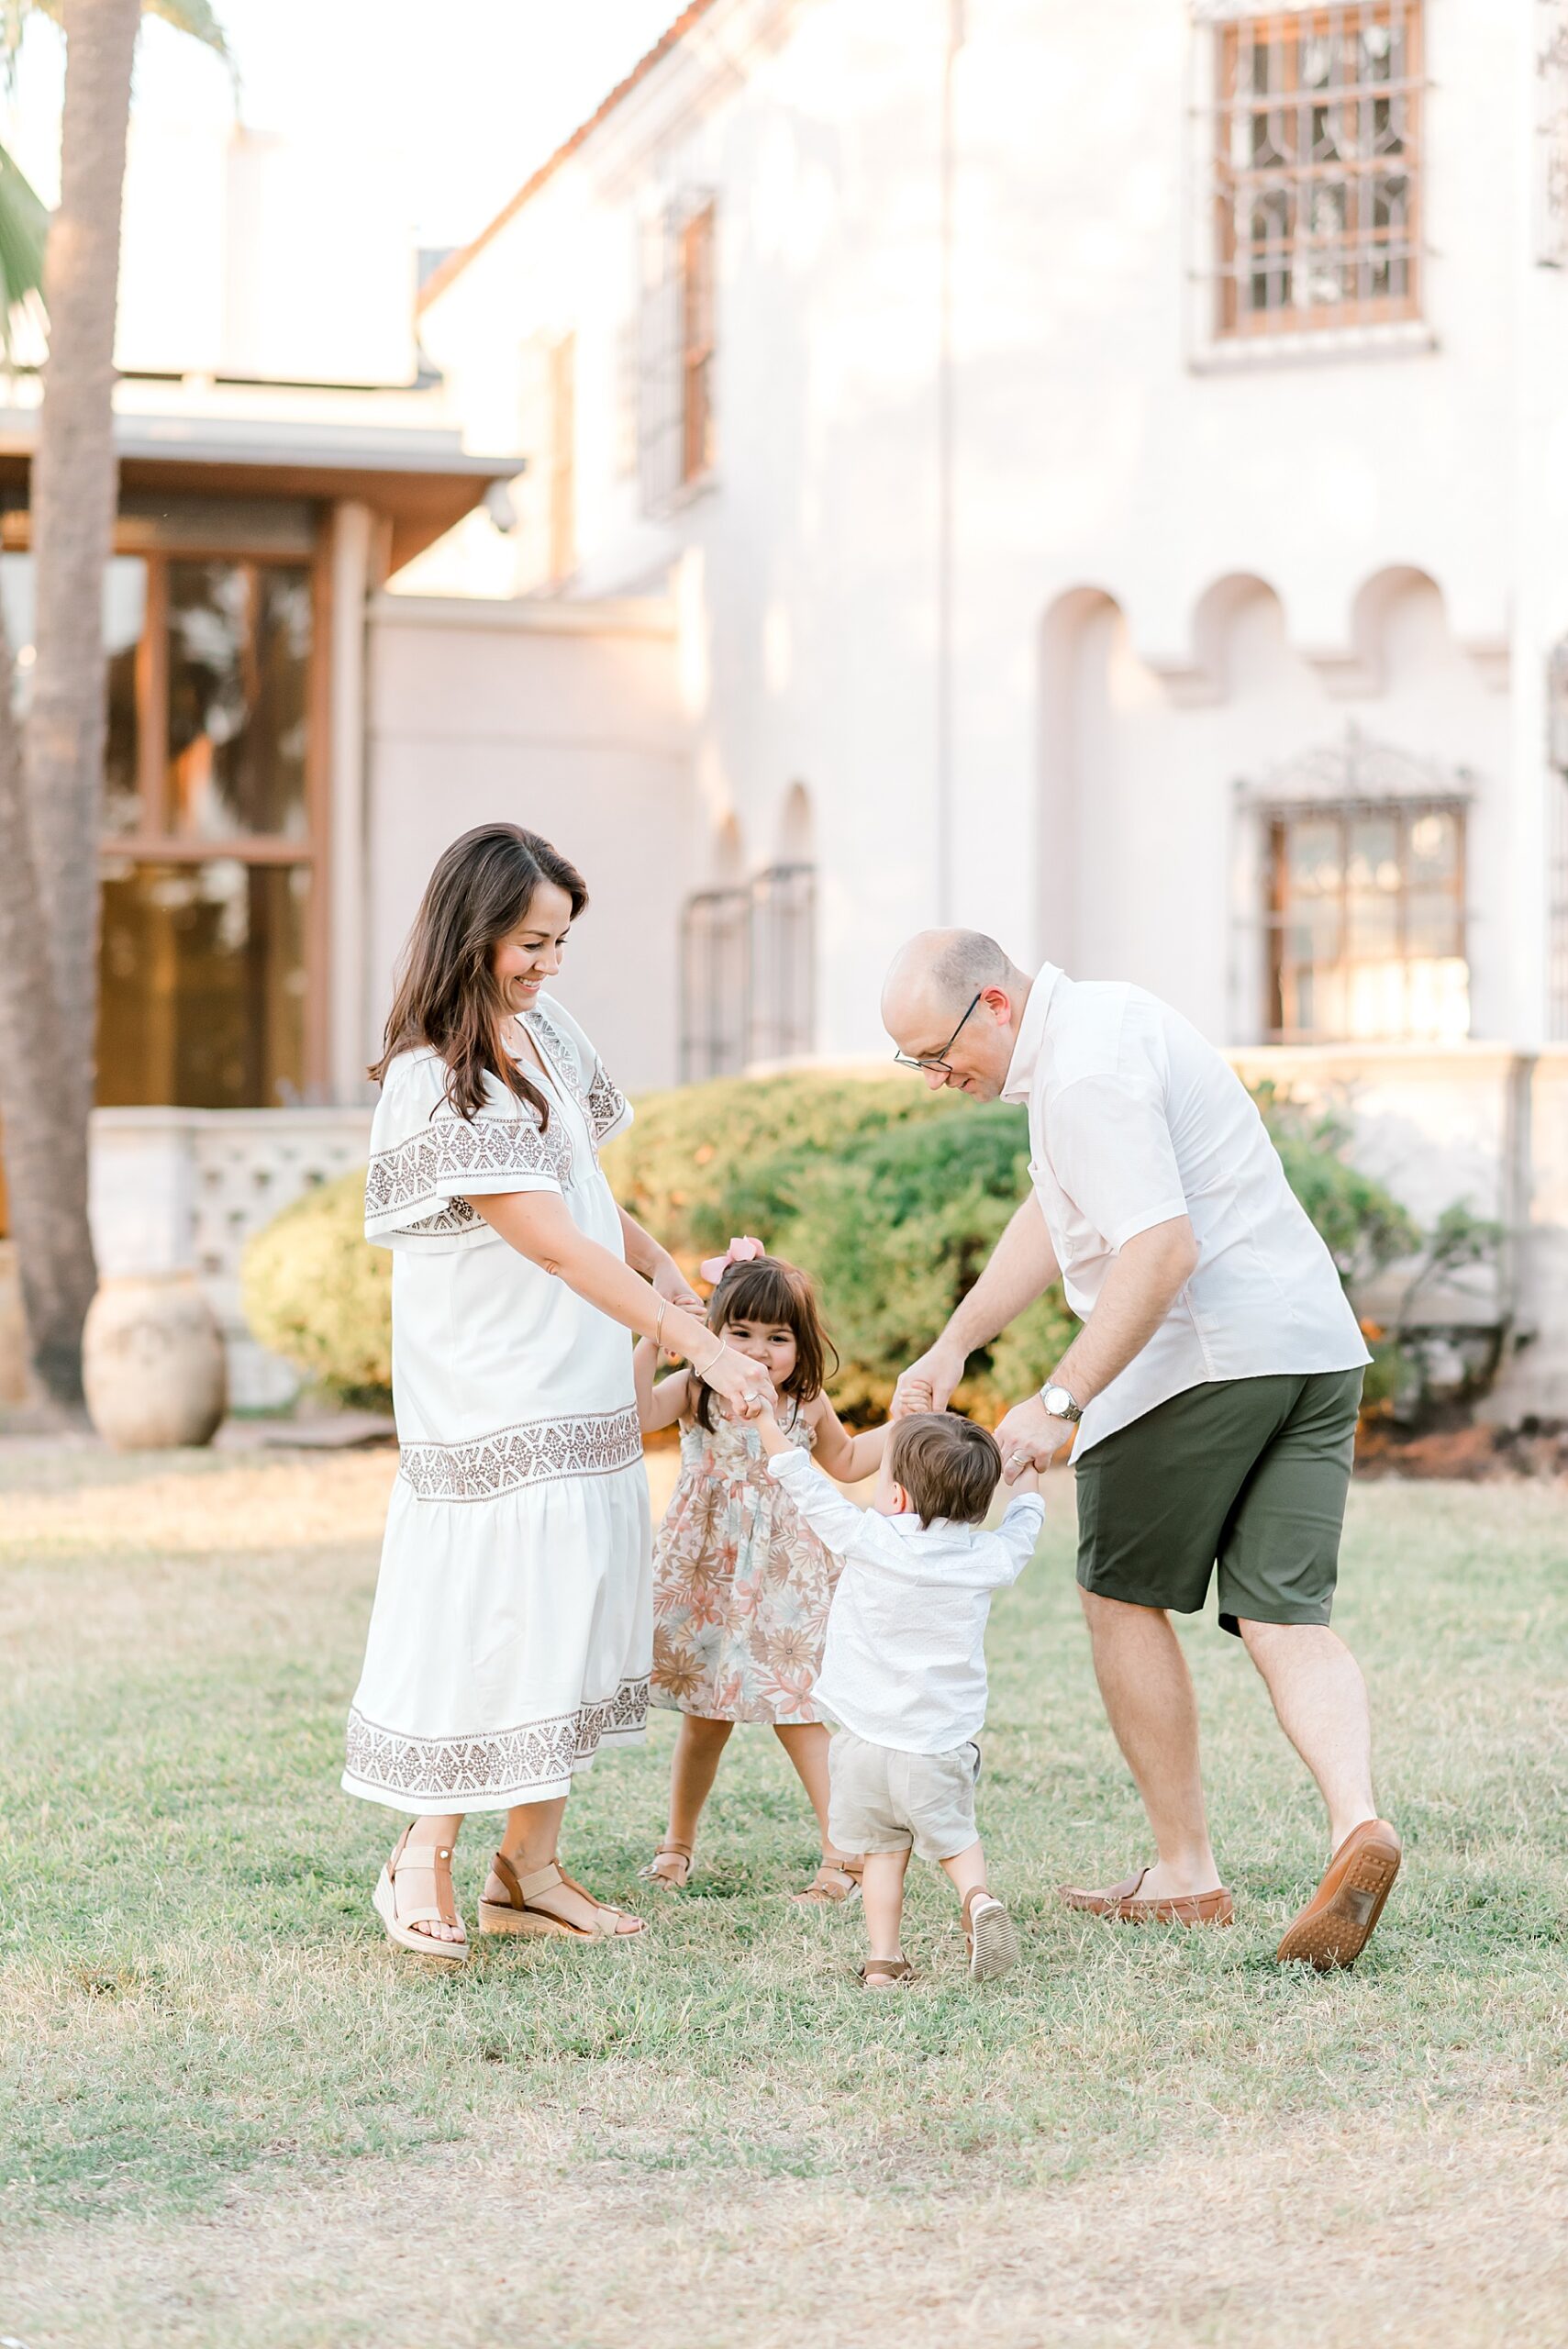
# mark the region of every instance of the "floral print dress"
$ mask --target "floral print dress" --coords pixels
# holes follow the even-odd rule
[[[650,1698],[654,1705],[710,1719],[780,1725],[816,1723],[824,1718],[812,1699],[839,1564],[801,1520],[794,1504],[769,1471],[755,1429],[717,1416],[711,1432],[691,1422],[682,1426],[682,1474],[654,1544],[654,1661]],[[785,1434],[800,1449],[813,1449],[814,1431],[798,1415]]]

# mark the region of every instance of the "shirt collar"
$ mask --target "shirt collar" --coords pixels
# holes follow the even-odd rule
[[[1043,963],[1032,985],[1019,1028],[1018,1041],[1000,1097],[1009,1102],[1029,1100],[1053,999],[1063,974],[1060,967]]]

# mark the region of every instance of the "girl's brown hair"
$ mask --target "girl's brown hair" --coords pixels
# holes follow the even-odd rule
[[[574,866],[540,836],[513,824],[493,823],[473,829],[451,843],[436,863],[406,947],[380,1057],[368,1073],[379,1084],[398,1052],[432,1046],[449,1065],[448,1099],[455,1113],[472,1119],[484,1102],[486,1074],[531,1108],[547,1130],[550,1112],[546,1094],[521,1070],[502,1041],[510,1014],[493,968],[495,948],[523,923],[540,882],[554,884],[567,895],[574,920],[589,903],[585,884]]]
[[[836,1372],[840,1359],[823,1325],[815,1292],[807,1275],[780,1259],[764,1256],[731,1265],[724,1274],[708,1304],[706,1321],[709,1329],[721,1333],[728,1324],[737,1321],[789,1328],[796,1341],[796,1362],[782,1390],[798,1406],[813,1401],[827,1383],[829,1355]],[[711,1432],[710,1388],[700,1380],[694,1409],[696,1422]]]

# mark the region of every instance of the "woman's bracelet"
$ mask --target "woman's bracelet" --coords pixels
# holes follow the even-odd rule
[[[710,1357],[707,1364],[700,1367],[693,1362],[692,1366],[699,1377],[705,1379],[726,1350],[726,1341],[719,1336],[714,1353]]]
[[[656,1348],[662,1348],[662,1330],[669,1302],[667,1298],[661,1297],[656,1320],[654,1338]]]

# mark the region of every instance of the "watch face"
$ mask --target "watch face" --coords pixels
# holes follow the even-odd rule
[[[1044,1390],[1043,1400],[1048,1412],[1059,1418],[1069,1419],[1076,1416],[1076,1407],[1070,1392],[1061,1386],[1051,1385]]]

